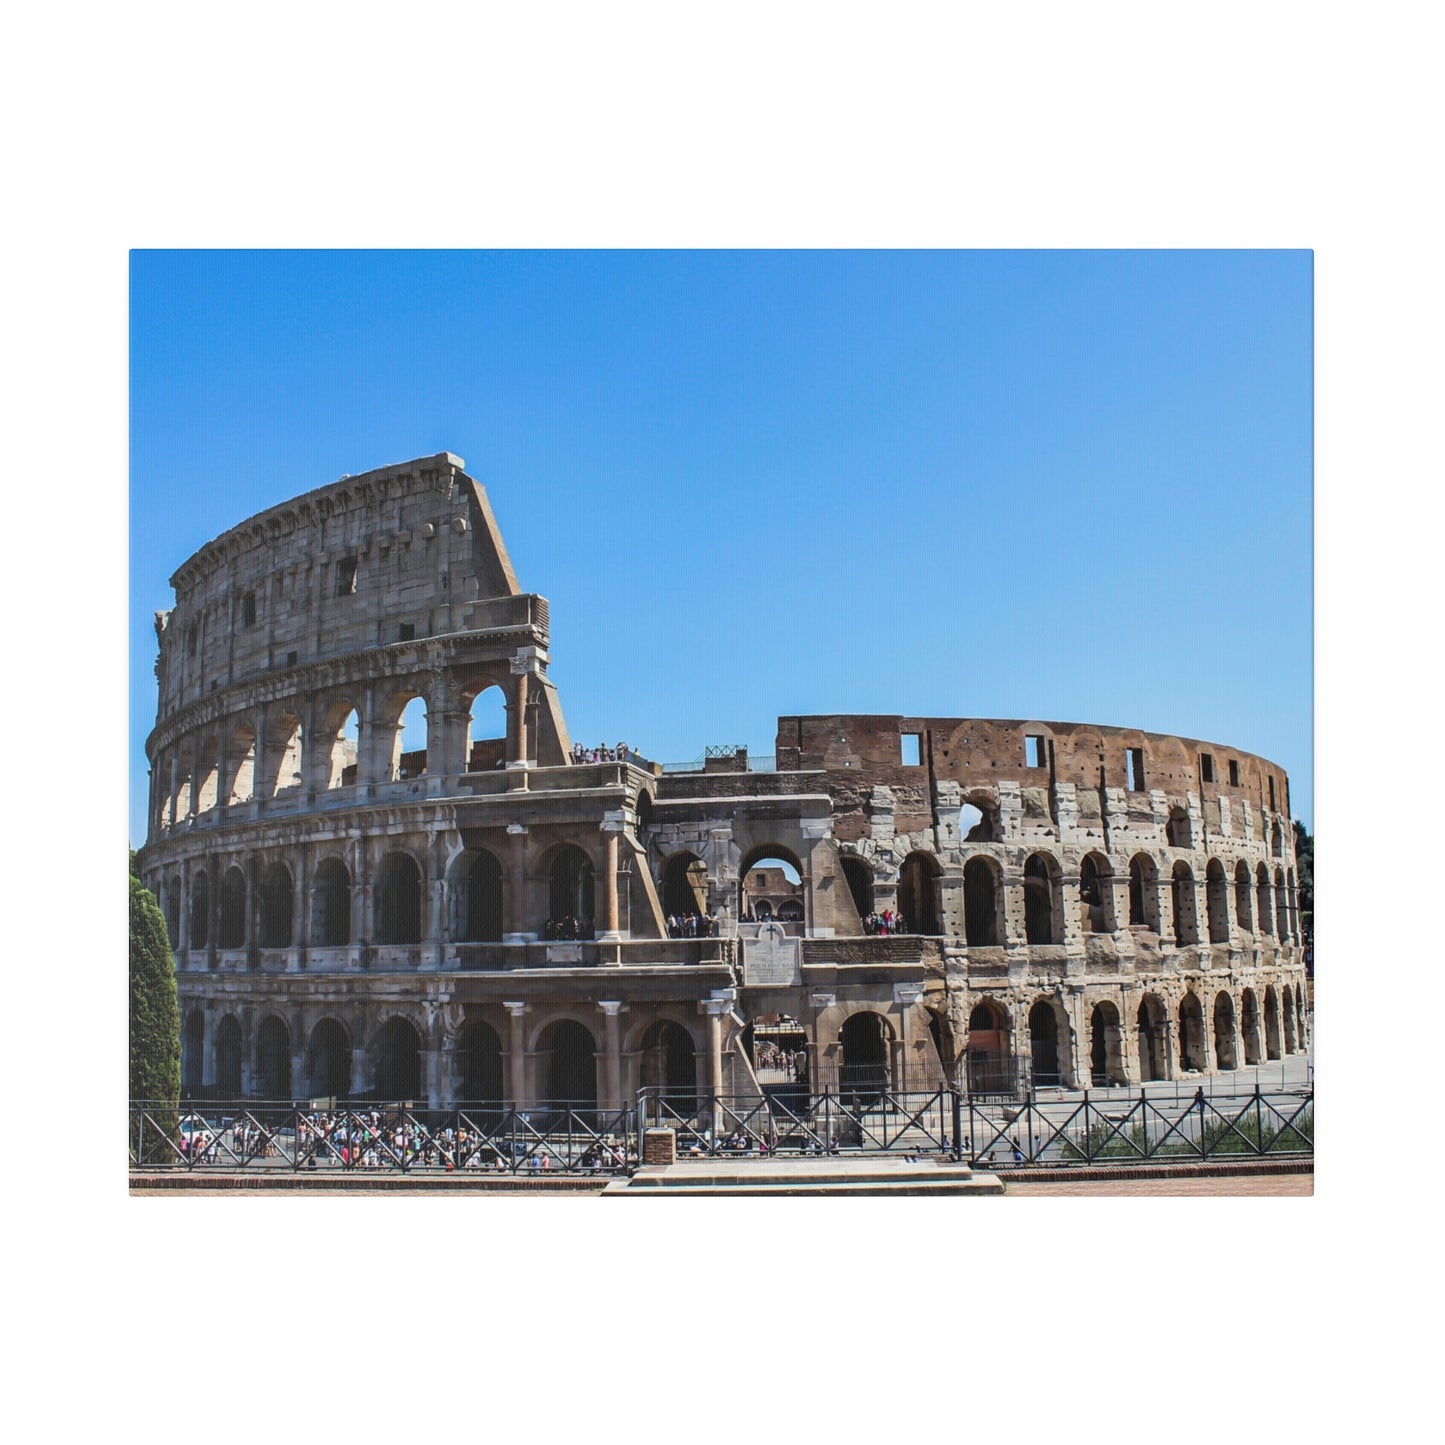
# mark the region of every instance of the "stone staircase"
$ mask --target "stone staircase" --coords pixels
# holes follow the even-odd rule
[[[827,1156],[822,1158],[688,1159],[665,1165],[643,1165],[629,1178],[615,1178],[602,1191],[603,1197],[912,1195],[916,1194],[1002,1196],[1005,1187],[996,1175],[974,1170],[965,1163],[874,1155],[854,1158]]]

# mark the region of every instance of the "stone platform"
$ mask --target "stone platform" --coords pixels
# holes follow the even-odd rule
[[[1000,1196],[1005,1192],[1002,1181],[995,1175],[973,1170],[967,1164],[902,1158],[875,1157],[869,1158],[776,1159],[743,1161],[723,1159],[685,1160],[668,1165],[644,1165],[629,1178],[614,1178],[602,1192],[603,1196],[657,1197],[719,1195],[735,1196],[946,1195]]]

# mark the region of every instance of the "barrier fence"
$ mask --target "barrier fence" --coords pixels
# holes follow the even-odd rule
[[[1313,1157],[1313,1090],[1257,1089],[1247,1094],[1149,1095],[1004,1103],[975,1098],[947,1089],[907,1094],[880,1088],[739,1098],[643,1091],[635,1106],[603,1111],[588,1103],[559,1103],[525,1109],[483,1108],[424,1109],[411,1104],[283,1103],[131,1104],[129,1150],[131,1170],[468,1172],[606,1175],[629,1172],[639,1163],[642,1132],[655,1127],[674,1130],[679,1158],[886,1153],[947,1158],[993,1169]]]

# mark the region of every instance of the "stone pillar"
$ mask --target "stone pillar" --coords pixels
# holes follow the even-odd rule
[[[445,922],[445,862],[446,850],[440,832],[431,836],[429,865],[430,883],[424,948],[421,953],[425,961],[422,966],[440,970],[444,966],[446,937]]]
[[[708,1087],[715,1098],[724,1092],[722,1057],[722,1018],[730,1007],[730,999],[710,999],[703,1002],[708,1021]]]
[[[253,773],[253,797],[259,802],[270,798],[274,795],[275,768],[271,755],[269,708],[263,704],[257,710],[255,718],[255,739]]]
[[[181,897],[177,927],[177,955],[185,960],[185,966],[190,967],[189,952],[190,917],[192,901],[191,889],[192,879],[192,867],[190,858],[184,858],[181,863]]]
[[[215,1008],[206,1008],[203,1012],[204,1027],[203,1032],[202,1065],[202,1077],[201,1082],[203,1087],[213,1087],[217,1081],[216,1035],[217,1022]]]
[[[351,1079],[349,1089],[350,1094],[354,1096],[364,1093],[368,1087],[366,1050],[359,1046],[353,1046],[351,1057]]]
[[[290,956],[290,970],[305,970],[310,939],[312,912],[311,883],[311,844],[303,840],[296,848],[296,875],[294,883],[293,925]]]
[[[621,1001],[600,1001],[598,1007],[604,1014],[604,1046],[606,1093],[602,1108],[611,1111],[624,1108],[621,1063],[620,1026],[619,1016],[622,1006]]]
[[[895,1092],[906,1092],[915,1082],[908,1078],[908,1062],[913,1056],[913,1041],[912,1024],[916,1006],[923,993],[922,985],[917,983],[895,984],[893,991],[894,1001],[897,1008],[897,1037],[892,1041],[891,1078]]]
[[[357,839],[354,850],[353,891],[352,901],[353,911],[352,939],[354,944],[369,947],[372,937],[373,915],[368,848],[365,839]],[[366,961],[364,953],[362,959],[364,967]]]
[[[508,710],[508,735],[507,766],[525,768],[530,766],[528,724],[529,675],[524,671],[518,673],[514,685],[512,702]]]
[[[518,822],[507,825],[509,840],[509,869],[503,892],[503,942],[524,942],[527,930],[526,897],[526,827]]]
[[[213,970],[217,967],[217,936],[219,920],[220,896],[220,879],[218,873],[218,855],[213,852],[206,856],[205,863],[208,877],[206,966],[208,971]]]
[[[604,813],[601,827],[605,837],[605,858],[602,884],[603,928],[598,941],[611,942],[619,941],[628,936],[619,926],[618,874],[619,836],[625,825],[625,818],[621,809]]]
[[[170,780],[169,785],[169,814],[171,827],[179,820],[180,778],[180,768],[179,755],[178,751],[173,751],[169,763]]]
[[[509,1014],[509,1034],[508,1041],[511,1108],[516,1109],[526,1108],[528,1102],[525,1083],[525,1015],[529,1007],[525,1001],[510,1001],[503,1003]]]

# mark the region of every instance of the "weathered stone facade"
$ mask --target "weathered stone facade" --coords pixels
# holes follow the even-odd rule
[[[576,763],[549,667],[548,603],[519,589],[484,491],[448,453],[342,480],[258,515],[205,546],[173,576],[177,607],[157,617],[159,713],[150,739],[150,834],[140,864],[165,913],[177,956],[187,1091],[271,1099],[377,1096],[529,1106],[561,1098],[621,1106],[644,1085],[756,1095],[755,1029],[791,1031],[807,1088],[843,1088],[867,1076],[922,1090],[950,1081],[991,1093],[1178,1077],[1261,1062],[1305,1047],[1304,982],[1287,777],[1271,763],[1228,747],[1120,728],[1044,722],[866,716],[783,717],[766,769],[739,757],[680,772],[638,759]],[[749,869],[768,859],[796,868],[801,921],[744,923]],[[713,913],[717,937],[668,938],[668,915]],[[403,744],[403,715],[413,698],[426,701],[426,747]],[[889,908],[904,915],[901,934],[867,936],[863,917]]]

